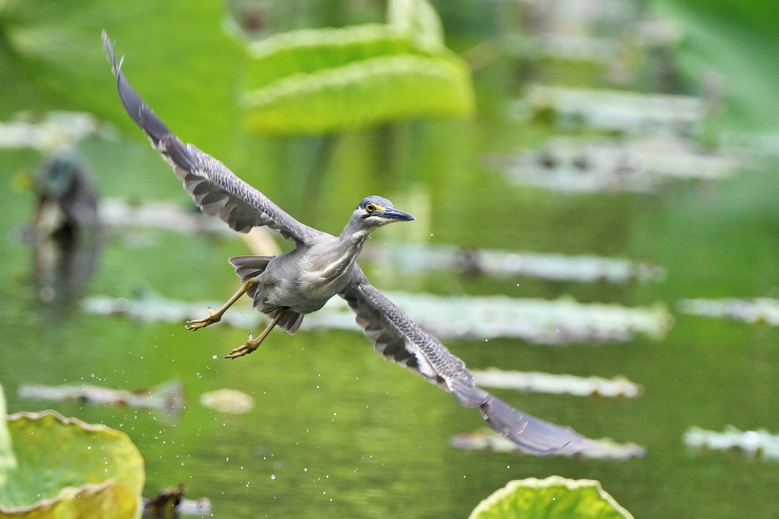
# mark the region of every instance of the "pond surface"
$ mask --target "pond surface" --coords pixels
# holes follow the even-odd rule
[[[124,317],[89,314],[74,300],[63,308],[40,302],[34,286],[33,251],[18,235],[35,210],[33,195],[20,187],[21,176],[40,167],[43,155],[31,150],[0,149],[3,245],[0,249],[0,294],[4,302],[0,341],[0,375],[10,412],[53,408],[64,414],[124,430],[146,459],[146,495],[184,483],[189,498],[209,497],[215,517],[465,517],[485,497],[511,480],[552,475],[600,480],[605,490],[637,517],[776,517],[779,465],[736,452],[691,450],[682,441],[688,428],[779,431],[776,389],[779,378],[779,328],[679,312],[681,299],[779,297],[779,168],[769,153],[757,167],[740,166],[734,175],[719,179],[664,181],[648,191],[558,192],[518,183],[489,164],[488,156],[541,148],[546,138],[557,133],[588,137],[590,133],[558,128],[546,118],[512,119],[497,108],[520,96],[515,80],[528,70],[500,61],[475,74],[477,96],[484,109],[475,122],[406,122],[383,130],[352,133],[337,139],[329,167],[313,176],[307,171],[321,144],[315,139],[263,140],[240,133],[218,158],[293,215],[328,232],[339,233],[356,203],[368,194],[382,194],[418,220],[378,230],[369,243],[376,248],[407,244],[625,258],[661,267],[667,274],[663,280],[588,283],[436,272],[408,274],[385,263],[365,263],[366,273],[382,291],[437,294],[442,299],[464,295],[554,299],[567,295],[582,303],[616,303],[629,307],[663,306],[675,316],[672,328],[662,337],[637,335],[627,342],[546,346],[510,338],[446,340],[447,347],[473,367],[606,377],[623,376],[645,388],[641,397],[619,399],[493,391],[514,406],[549,421],[573,427],[583,435],[645,446],[645,456],[622,461],[533,456],[454,449],[450,437],[482,428],[482,418],[440,390],[378,356],[359,330],[302,330],[292,337],[278,330],[252,356],[230,361],[222,357],[245,340],[249,330],[220,324],[192,333],[180,323],[132,321]],[[240,283],[225,259],[248,252],[238,237],[180,233],[150,228],[108,228],[95,267],[80,296],[129,297],[145,289],[181,301],[225,301]],[[94,173],[101,195],[133,201],[169,200],[188,208],[188,198],[168,168],[128,125],[124,131],[82,141],[78,147]],[[89,384],[135,390],[172,379],[182,381],[188,405],[177,417],[160,411],[25,399],[16,394],[21,384]],[[222,388],[240,389],[255,398],[255,407],[244,414],[230,415],[200,405],[200,394]],[[559,79],[558,63],[533,64],[532,76]],[[114,93],[107,64],[101,95],[109,99]],[[127,57],[126,72],[132,82],[132,49],[121,46]],[[36,106],[4,107],[4,117]],[[188,129],[170,124],[185,141]],[[166,108],[149,102],[165,120]],[[567,74],[582,72],[570,64]]]

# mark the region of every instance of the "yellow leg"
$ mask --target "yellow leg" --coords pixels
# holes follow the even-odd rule
[[[246,355],[257,349],[262,342],[268,335],[271,331],[286,314],[289,310],[289,308],[280,309],[274,318],[257,339],[251,337],[241,346],[232,350],[225,358],[235,358]]]
[[[243,284],[241,288],[218,310],[216,311],[210,308],[208,309],[209,315],[205,318],[187,321],[186,324],[186,328],[190,330],[196,330],[220,321],[223,314],[243,295],[254,286],[255,281],[252,279]]]

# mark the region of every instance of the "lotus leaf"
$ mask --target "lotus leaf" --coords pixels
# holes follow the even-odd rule
[[[109,518],[129,518],[140,515],[140,496],[144,481],[144,462],[137,448],[125,434],[102,425],[91,425],[74,418],[65,418],[52,410],[39,413],[18,413],[9,416],[7,422],[17,466],[7,471],[7,481],[0,489],[0,516],[26,518],[72,517],[104,519]]]
[[[590,480],[570,480],[556,475],[542,480],[534,478],[512,481],[480,503],[471,514],[469,519],[531,519],[535,518],[554,519],[625,519],[634,517],[623,508],[608,494],[603,490],[598,481]]]
[[[474,104],[470,72],[465,62],[444,47],[440,22],[433,8],[424,0],[398,0],[389,3],[389,23],[293,31],[272,36],[249,47],[251,59],[246,77],[247,89],[243,96],[243,104],[247,111],[247,125],[255,131],[275,134],[320,133],[352,129],[397,119],[444,116],[463,117],[473,112]]]
[[[375,58],[309,75],[297,75],[277,81],[266,87],[247,93],[245,99],[249,112],[247,120],[250,127],[257,131],[273,133],[317,133],[350,129],[395,119],[434,116],[466,115],[472,108],[471,94],[467,71],[450,61],[439,59],[434,60],[408,55]]]
[[[444,49],[442,24],[433,6],[426,0],[393,0],[388,3],[388,17],[389,25],[409,35],[417,47],[433,51],[440,51]]]

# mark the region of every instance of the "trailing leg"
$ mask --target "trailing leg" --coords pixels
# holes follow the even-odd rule
[[[251,337],[241,346],[232,350],[225,358],[235,358],[246,355],[257,349],[262,342],[279,322],[290,310],[289,308],[283,308],[278,311],[276,315],[270,323],[257,339]]]
[[[255,281],[252,278],[244,283],[241,287],[221,308],[216,311],[212,309],[208,308],[209,315],[204,318],[192,320],[186,322],[186,328],[190,330],[196,330],[220,321],[222,316],[235,302],[255,285]]]

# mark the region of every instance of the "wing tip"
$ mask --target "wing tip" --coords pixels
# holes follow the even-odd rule
[[[482,415],[489,425],[499,433],[522,448],[541,456],[546,456],[577,448],[588,439],[578,433],[569,427],[565,427],[550,423],[520,411],[487,392],[488,398],[480,407]]]
[[[122,72],[123,57],[117,62],[115,47],[104,29],[101,37],[112,67],[112,71],[117,80],[117,90],[121,101],[126,111],[137,125],[146,133],[156,148],[165,135],[173,135],[165,124],[158,118],[132,87]]]

